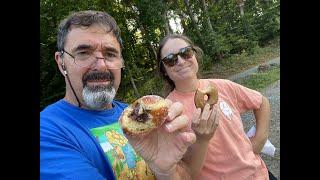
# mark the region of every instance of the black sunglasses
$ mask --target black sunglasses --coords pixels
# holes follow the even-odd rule
[[[178,54],[181,58],[186,59],[188,59],[192,57],[195,51],[195,49],[191,46],[187,46],[185,47],[180,49],[178,53],[174,54],[175,53],[171,53],[162,59],[162,62],[166,65],[171,67],[177,64],[178,58]]]

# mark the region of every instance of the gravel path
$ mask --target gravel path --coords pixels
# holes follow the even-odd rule
[[[249,75],[250,74],[258,72],[258,66],[260,65],[256,66],[245,71],[232,76],[228,78],[228,79],[232,81],[236,81]],[[270,60],[264,64],[272,65],[273,64],[280,65],[280,57],[276,57],[278,58],[275,58],[271,60]]]
[[[274,146],[276,147],[275,155],[276,156],[272,157],[262,154],[261,156],[265,162],[270,172],[271,171],[279,180],[280,178],[280,80],[278,80],[267,87],[263,90],[261,92],[264,96],[268,98],[271,108],[271,122],[270,126],[269,139]],[[254,119],[253,113],[252,112],[248,112],[244,114],[243,113],[242,118],[243,122],[245,131],[247,132],[251,127],[251,126],[255,124],[253,119]]]

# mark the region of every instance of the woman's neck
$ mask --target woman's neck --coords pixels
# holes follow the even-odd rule
[[[189,79],[184,81],[180,81],[175,83],[175,90],[179,92],[192,92],[196,91],[196,90],[198,87],[199,83],[199,79],[195,78],[193,79]]]

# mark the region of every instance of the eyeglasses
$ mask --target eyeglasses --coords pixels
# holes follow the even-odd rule
[[[99,59],[104,59],[104,61],[108,69],[120,69],[124,67],[122,59],[112,52],[107,52],[103,54],[103,58],[99,57],[96,57],[95,53],[94,55],[94,51],[88,50],[81,51],[77,52],[73,55],[65,50],[63,49],[61,52],[62,54],[65,53],[67,54],[74,59],[74,63],[79,66],[82,67],[89,67]]]
[[[174,54],[175,53],[171,53],[162,59],[162,62],[166,65],[170,67],[171,67],[177,64],[178,60],[178,54],[181,58],[186,59],[188,59],[192,57],[194,55],[195,49],[191,46],[187,46],[185,47],[180,49],[178,53]]]

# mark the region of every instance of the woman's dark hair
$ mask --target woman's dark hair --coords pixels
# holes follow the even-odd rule
[[[163,63],[160,61],[162,60],[161,53],[163,47],[169,39],[181,39],[183,40],[190,45],[195,49],[195,56],[197,60],[198,63],[202,61],[203,52],[201,48],[195,45],[188,37],[184,35],[175,34],[171,34],[166,36],[160,41],[159,46],[157,50],[157,66],[158,72],[160,77],[163,78],[165,84],[164,85],[164,96],[166,96],[175,88],[175,84],[174,83],[169,77],[166,72]],[[198,72],[197,75],[199,79],[200,74]]]

